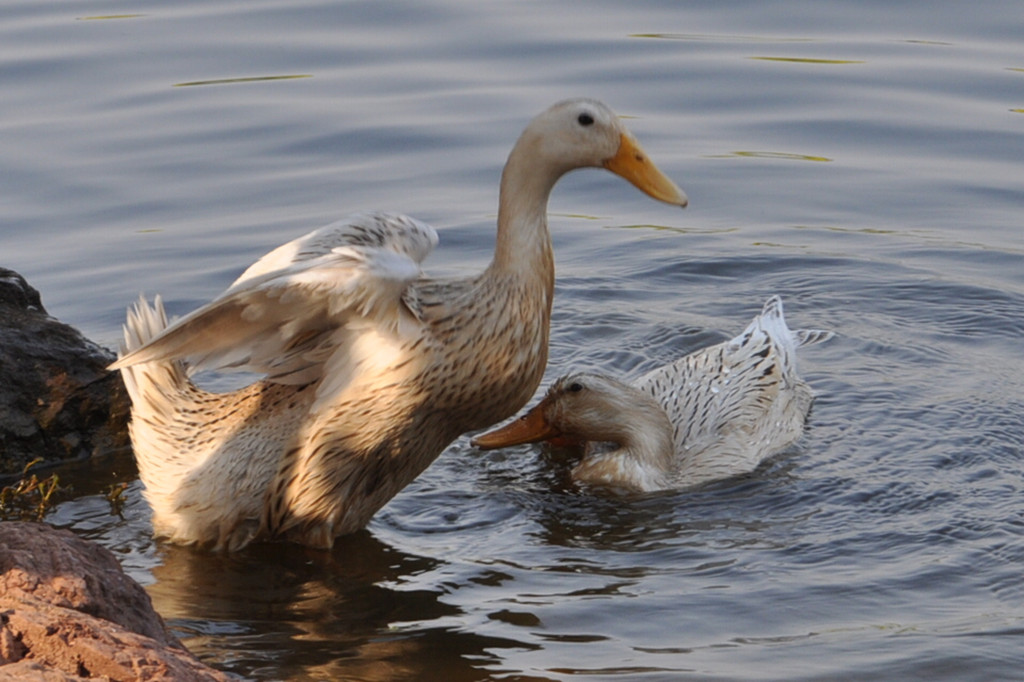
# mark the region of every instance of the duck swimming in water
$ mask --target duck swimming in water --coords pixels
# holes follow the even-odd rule
[[[604,375],[582,372],[571,373],[556,380],[540,403],[520,418],[499,429],[476,437],[472,443],[484,450],[562,437],[585,442],[582,460],[571,470],[574,481],[641,492],[689,487],[754,470],[761,461],[793,444],[801,434],[814,396],[809,387],[796,373],[796,348],[821,342],[833,337],[831,332],[812,330],[791,331],[786,324],[780,297],[771,297],[761,312],[737,338],[695,352],[645,375],[630,385]]]
[[[422,276],[419,265],[438,242],[434,229],[409,217],[384,214],[361,215],[324,227],[275,249],[251,266],[220,297],[170,325],[158,297],[152,305],[142,299],[129,313],[119,360],[110,367],[121,370],[132,401],[131,437],[156,534],[175,542],[236,551],[254,540],[283,540],[329,549],[337,536],[361,529],[381,507],[428,466],[461,433],[484,428],[517,412],[537,389],[546,364],[554,277],[553,255],[546,214],[549,193],[562,175],[577,168],[602,167],[618,174],[654,198],[681,207],[688,202],[682,191],[657,169],[614,113],[602,103],[587,98],[558,103],[531,121],[511,151],[501,177],[495,256],[483,273],[464,279],[432,279]],[[258,372],[266,377],[235,392],[215,393],[198,388],[188,377],[196,370],[228,368]]]

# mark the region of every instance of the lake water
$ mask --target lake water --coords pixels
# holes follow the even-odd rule
[[[190,649],[212,666],[259,680],[1019,680],[1024,662],[1024,235],[1024,7],[1018,1],[936,2],[467,2],[79,1],[6,0],[0,5],[0,264],[25,274],[53,314],[113,348],[126,307],[140,292],[161,293],[179,315],[212,298],[265,250],[351,212],[375,208],[405,212],[437,225],[442,241],[427,267],[434,273],[473,272],[490,259],[500,167],[519,131],[536,112],[566,96],[597,96],[621,113],[660,167],[688,192],[692,205],[684,212],[653,202],[607,172],[577,172],[560,183],[550,204],[558,271],[549,378],[576,366],[634,375],[741,330],[770,294],[782,295],[791,326],[833,329],[837,338],[801,353],[802,372],[819,395],[802,442],[747,476],[687,492],[624,498],[586,493],[566,483],[563,468],[535,445],[481,455],[462,437],[361,532],[326,554],[290,547],[256,547],[236,556],[213,556],[154,542],[130,456],[122,453],[71,473],[79,496],[58,506],[48,520],[112,548]],[[131,482],[123,515],[114,515],[100,491],[116,480]]]

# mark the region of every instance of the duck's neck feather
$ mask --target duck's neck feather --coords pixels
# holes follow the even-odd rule
[[[674,454],[672,426],[660,405],[647,398],[622,413],[622,419],[615,421],[615,430],[604,434],[603,440],[619,446],[599,452],[594,449],[578,466],[575,473],[577,478],[597,483],[610,484],[642,490],[656,490],[667,487],[673,468]]]
[[[547,223],[547,208],[549,196],[555,184],[564,171],[538,161],[529,151],[532,147],[532,140],[524,135],[512,150],[502,173],[500,189],[495,256],[490,268],[499,271],[522,271],[526,273],[553,272],[552,248]]]
[[[643,408],[631,412],[622,422],[622,430],[617,440],[621,446],[620,454],[641,466],[665,471],[671,467],[673,450],[672,427],[661,407],[652,401],[650,405],[645,404]]]

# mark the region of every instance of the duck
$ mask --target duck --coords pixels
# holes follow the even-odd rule
[[[155,534],[169,542],[235,552],[255,541],[284,542],[329,550],[338,537],[359,530],[460,435],[498,423],[524,407],[541,383],[546,364],[555,270],[546,210],[550,193],[560,177],[578,168],[603,168],[617,174],[654,199],[682,208],[688,204],[687,195],[650,160],[645,151],[612,110],[598,100],[579,98],[558,102],[532,119],[513,146],[501,174],[494,257],[482,273],[460,278],[430,278],[420,266],[439,241],[435,229],[406,215],[380,212],[357,214],[315,230],[269,252],[243,272],[219,297],[170,323],[161,298],[140,298],[128,312],[118,359],[109,368],[121,372],[131,400],[130,435]],[[255,372],[258,378],[237,390],[218,392],[199,387],[192,377],[205,370]]]
[[[524,415],[502,427],[475,437],[471,442],[482,451],[548,440],[582,447],[582,457],[570,472],[575,483],[637,493],[689,488],[753,471],[761,462],[793,445],[802,434],[813,399],[812,389],[797,373],[795,349],[829,340],[834,332],[819,330],[790,330],[785,320],[781,298],[773,295],[742,333],[727,341],[696,351],[627,383],[603,373],[572,371],[553,382],[541,401]]]

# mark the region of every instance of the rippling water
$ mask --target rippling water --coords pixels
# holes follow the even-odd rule
[[[583,94],[602,98],[622,113],[657,163],[686,189],[693,203],[685,213],[654,203],[607,173],[579,172],[562,181],[550,204],[559,271],[549,379],[571,367],[596,367],[632,376],[740,330],[772,292],[783,296],[791,326],[833,328],[836,339],[802,353],[802,371],[819,395],[804,440],[751,475],[687,492],[624,498],[581,492],[566,482],[563,465],[535,446],[478,454],[462,439],[360,532],[328,554],[274,546],[223,558],[154,543],[130,458],[123,454],[72,473],[79,494],[48,519],[112,548],[191,649],[214,666],[256,679],[568,679],[987,680],[1020,678],[1024,621],[1022,488],[1024,274],[1024,16],[1018,2],[611,2],[214,2],[0,2],[1,265],[19,270],[41,291],[50,312],[113,347],[126,306],[140,291],[163,294],[174,312],[184,313],[215,295],[265,250],[349,212],[375,208],[407,212],[438,225],[443,242],[428,264],[433,272],[473,272],[489,259],[500,166],[526,120],[556,99]],[[114,515],[99,491],[112,480],[131,480],[123,515]]]

